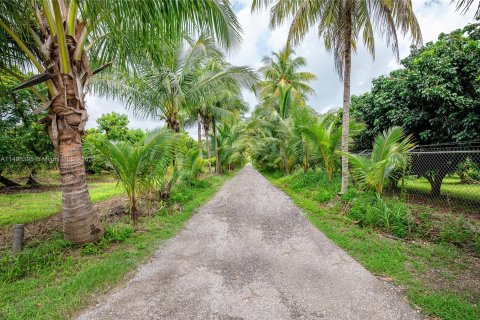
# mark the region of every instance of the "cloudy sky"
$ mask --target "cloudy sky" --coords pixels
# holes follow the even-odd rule
[[[269,14],[267,10],[252,14],[250,8],[252,0],[232,0],[233,6],[243,30],[243,43],[241,48],[235,52],[230,53],[229,58],[230,62],[237,65],[249,65],[254,68],[260,67],[262,58],[274,51],[278,51],[284,46],[288,31],[288,23],[274,31],[269,28]],[[295,50],[297,54],[306,58],[308,65],[306,69],[316,74],[317,80],[311,84],[317,93],[309,98],[309,104],[319,112],[323,112],[341,106],[343,88],[333,67],[333,57],[325,49],[322,41],[312,30]],[[450,0],[413,0],[414,8],[421,27],[424,43],[436,40],[441,31],[446,33],[464,26],[473,20],[473,11],[466,15],[462,15],[450,4]],[[389,48],[387,48],[379,38],[376,43],[376,58],[374,62],[362,46],[353,58],[352,83],[352,94],[361,94],[370,90],[372,79],[385,74],[400,67]],[[97,118],[104,113],[115,111],[121,113],[129,114],[130,127],[135,128],[152,129],[158,126],[159,122],[151,119],[147,120],[136,119],[126,111],[122,103],[92,96],[88,100],[89,116],[88,128],[95,127]],[[400,58],[409,55],[410,40],[408,38],[400,38]],[[256,104],[256,98],[252,93],[245,92],[244,97],[252,110]]]

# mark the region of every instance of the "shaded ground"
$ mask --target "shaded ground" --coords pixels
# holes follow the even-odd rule
[[[34,221],[26,224],[24,239],[25,243],[29,243],[35,241],[41,241],[49,238],[53,232],[62,230],[63,226],[62,221],[62,213],[60,212],[52,216]],[[116,196],[114,198],[102,201],[94,204],[94,211],[103,219],[107,219],[112,220],[111,216],[120,217],[127,214],[128,200],[126,196]],[[13,230],[11,226],[0,227],[0,249],[12,245]]]
[[[249,165],[232,180],[227,183],[212,200],[202,207],[178,236],[168,241],[146,265],[142,266],[132,280],[82,315],[80,319],[295,319],[419,319],[418,313],[412,310],[399,290],[391,285],[376,278],[310,224],[287,196],[273,186]]]

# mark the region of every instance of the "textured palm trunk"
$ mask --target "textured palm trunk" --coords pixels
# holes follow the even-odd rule
[[[77,243],[84,243],[96,241],[103,236],[103,228],[99,218],[94,211],[86,183],[86,175],[82,152],[82,142],[81,138],[88,118],[86,110],[85,99],[92,73],[89,66],[86,51],[80,51],[82,44],[78,39],[86,30],[85,24],[77,23],[73,35],[65,35],[68,59],[60,59],[61,54],[59,41],[59,35],[52,36],[42,23],[42,33],[46,39],[42,48],[43,54],[48,57],[44,66],[48,66],[46,72],[52,75],[49,85],[50,100],[39,111],[48,110],[48,114],[42,121],[46,126],[56,151],[61,178],[62,189],[63,225],[65,239]],[[64,27],[66,19],[66,10],[63,10],[64,16]]]
[[[98,240],[103,234],[103,229],[100,220],[93,210],[93,206],[90,197],[86,182],[86,176],[82,152],[81,136],[78,130],[61,130],[59,133],[59,166],[61,178],[62,190],[63,220],[64,235],[66,239],[75,243],[85,243]]]
[[[303,149],[304,167],[304,172],[306,173],[308,170],[308,150],[307,143],[305,137],[302,136],[303,140]]]
[[[198,130],[197,135],[198,139],[199,155],[200,158],[203,159],[203,150],[202,133],[201,118],[200,114],[198,114],[197,123],[197,128]]]
[[[341,195],[347,192],[349,181],[349,167],[347,154],[349,150],[349,126],[350,118],[349,114],[350,94],[351,63],[351,52],[352,44],[351,40],[352,36],[352,16],[351,1],[348,1],[347,5],[346,16],[345,39],[344,66],[343,85],[344,83],[343,106],[342,131],[342,147],[341,145],[342,153],[342,174]]]
[[[211,172],[211,165],[210,161],[211,157],[210,143],[209,134],[209,125],[208,121],[203,121],[203,124],[205,133],[206,145],[207,152],[208,166],[208,170],[210,174]]]
[[[288,166],[286,153],[285,150],[283,143],[280,146],[280,150],[282,161],[284,173],[286,175],[290,174],[289,173]]]
[[[216,161],[215,166],[215,172],[216,174],[220,174],[220,162],[218,150],[218,146],[217,133],[215,120],[212,120],[212,127],[214,139],[214,149]]]

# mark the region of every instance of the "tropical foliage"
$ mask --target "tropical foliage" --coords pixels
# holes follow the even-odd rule
[[[126,70],[134,70],[136,62],[147,55],[158,65],[162,60],[165,45],[174,40],[182,38],[184,34],[203,29],[208,32],[221,44],[230,47],[238,43],[240,28],[228,1],[204,1],[180,0],[175,2],[155,0],[145,2],[141,5],[132,5],[130,1],[107,0],[103,1],[53,0],[36,1],[2,0],[0,4],[0,51],[2,55],[0,68],[11,71],[15,65],[27,68],[34,68],[38,73],[16,89],[47,82],[48,95],[38,97],[45,103],[35,111],[44,114],[43,122],[59,155],[59,165],[63,187],[63,218],[65,239],[80,243],[98,240],[104,234],[99,218],[95,215],[86,184],[84,163],[82,159],[82,135],[88,118],[86,108],[85,97],[89,90],[91,77],[106,68],[115,60],[116,67]],[[90,64],[98,68],[93,71]]]
[[[374,80],[371,92],[352,98],[352,114],[365,124],[365,129],[355,139],[355,150],[371,149],[371,142],[375,136],[393,126],[401,126],[421,144],[431,144],[470,141],[480,138],[480,92],[478,88],[478,80],[480,76],[480,52],[477,45],[480,40],[480,24],[474,23],[448,34],[441,34],[437,42],[431,42],[421,49],[413,49],[410,55],[402,60],[403,68],[392,72],[387,76],[382,76]]]
[[[351,64],[352,54],[356,52],[360,35],[362,35],[364,45],[374,58],[375,54],[375,34],[377,33],[383,36],[398,59],[398,45],[397,30],[401,31],[404,35],[409,33],[417,44],[421,42],[421,32],[414,13],[411,0],[385,1],[351,0],[309,0],[293,1],[271,0],[253,0],[252,10],[260,9],[274,3],[271,9],[271,19],[270,24],[272,28],[278,27],[287,20],[292,19],[287,40],[287,47],[298,44],[313,26],[317,25],[318,35],[323,38],[326,49],[333,52],[336,69],[344,84],[342,132],[342,194],[347,191],[349,178],[347,154],[348,150],[350,117],[349,116]]]
[[[393,182],[396,183],[400,177],[403,177],[408,163],[408,152],[415,146],[412,142],[412,136],[405,137],[403,130],[399,127],[393,127],[375,138],[370,156],[351,154],[347,155],[350,159],[351,163],[354,168],[353,173],[354,178],[363,186],[374,190],[380,195],[384,192],[384,188]]]
[[[54,153],[53,146],[48,136],[44,131],[43,126],[37,123],[42,117],[32,112],[42,104],[37,95],[46,92],[45,86],[38,87],[38,91],[24,90],[8,94],[2,94],[18,85],[26,78],[17,67],[11,73],[4,70],[0,70],[0,119],[0,183],[8,187],[18,187],[19,184],[3,176],[2,173],[6,172],[27,170],[29,174],[29,178],[26,182],[27,185],[39,185],[35,178],[35,173],[38,169],[52,166],[54,161]]]
[[[130,211],[133,221],[136,222],[138,210],[137,202],[140,192],[157,188],[165,183],[165,176],[169,167],[170,163],[174,156],[174,147],[175,143],[169,131],[162,130],[146,138],[142,143],[135,145],[128,142],[112,142],[106,139],[100,139],[94,142],[94,145],[97,153],[97,157],[106,162],[112,171],[124,188],[128,196],[130,203]]]

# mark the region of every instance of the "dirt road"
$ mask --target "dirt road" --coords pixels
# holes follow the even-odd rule
[[[160,249],[149,263],[142,266],[132,280],[106,297],[102,298],[100,303],[85,312],[79,319],[275,319],[366,319],[419,319],[418,313],[412,310],[401,293],[394,287],[377,279],[309,223],[301,212],[285,194],[274,187],[251,166],[247,166],[233,179],[226,183],[216,196],[199,210],[188,223],[183,231],[169,241]]]

